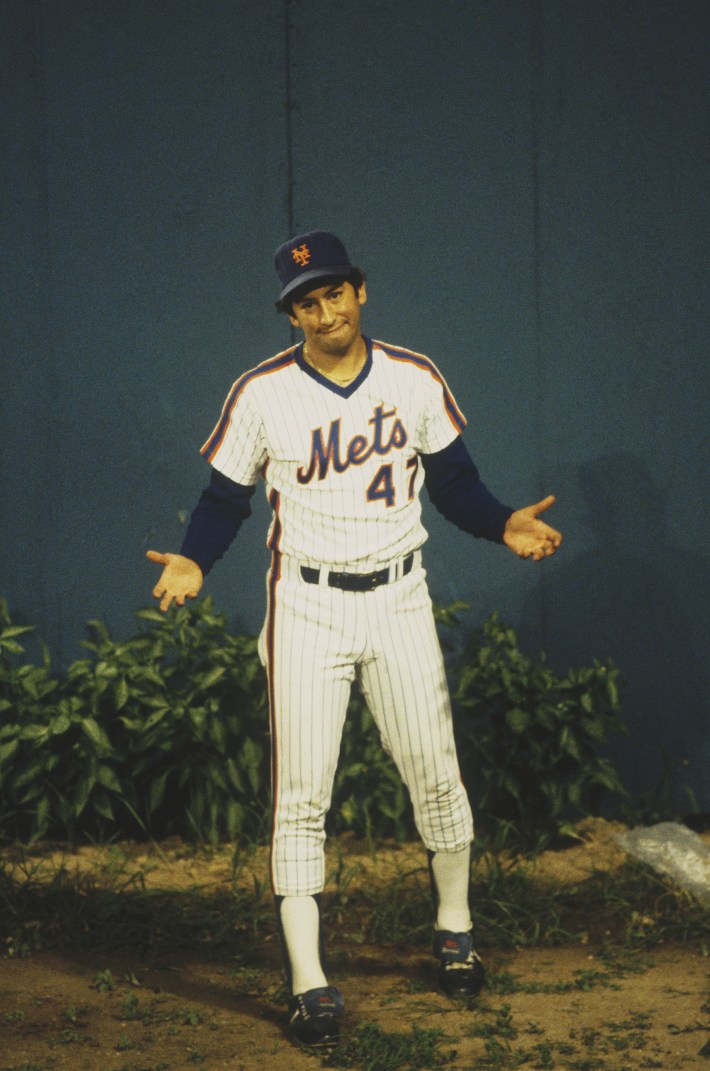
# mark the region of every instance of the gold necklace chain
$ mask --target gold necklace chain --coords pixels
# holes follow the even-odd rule
[[[339,377],[319,366],[314,360],[308,351],[306,344],[304,342],[303,353],[304,358],[308,364],[322,375],[339,385],[346,385],[353,381],[358,375],[360,370],[348,377]]]

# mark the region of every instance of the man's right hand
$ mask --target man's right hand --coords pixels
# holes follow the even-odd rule
[[[156,599],[160,599],[160,610],[166,613],[174,599],[177,606],[183,606],[186,598],[196,598],[200,591],[203,583],[203,572],[193,560],[179,554],[157,552],[149,549],[146,555],[148,559],[164,566],[161,576],[152,593]]]

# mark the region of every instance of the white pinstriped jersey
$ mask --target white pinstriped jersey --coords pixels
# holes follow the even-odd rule
[[[254,485],[262,475],[274,512],[267,543],[307,564],[324,565],[365,572],[419,549],[428,536],[421,523],[420,491],[424,477],[418,454],[441,451],[459,435],[466,422],[440,372],[426,356],[387,344],[366,339],[369,357],[354,383],[341,388],[311,368],[304,360],[302,343],[262,363],[236,381],[227,398],[219,422],[201,452],[218,471],[239,484]]]

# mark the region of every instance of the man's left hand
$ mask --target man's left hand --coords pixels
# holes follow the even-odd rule
[[[562,534],[539,519],[539,515],[555,503],[555,497],[551,495],[535,504],[516,511],[509,517],[504,530],[503,541],[515,554],[522,558],[532,558],[535,562],[553,554],[562,543]]]

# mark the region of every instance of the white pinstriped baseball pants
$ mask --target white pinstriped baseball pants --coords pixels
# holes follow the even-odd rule
[[[357,678],[387,751],[392,756],[411,797],[416,825],[425,846],[432,851],[457,852],[473,839],[472,812],[461,779],[455,750],[449,693],[420,552],[416,552],[413,570],[406,576],[368,592],[356,593],[304,582],[297,560],[275,553],[267,579],[268,609],[259,647],[268,674],[272,743],[273,831],[271,859],[272,886],[276,896],[314,895],[322,890],[325,881],[324,824],[330,802],[351,684]]]

